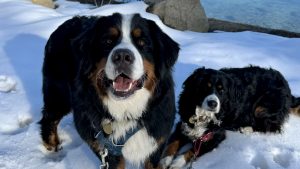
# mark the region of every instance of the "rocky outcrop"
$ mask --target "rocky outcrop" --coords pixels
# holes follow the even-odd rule
[[[147,10],[147,11],[152,13],[158,15],[165,24],[173,28],[181,30],[187,30],[201,32],[207,32],[209,27],[208,25],[208,21],[203,8],[201,4],[200,5],[200,0],[189,0],[188,2],[185,0],[165,0],[158,3],[152,4]],[[151,0],[154,1],[156,0]]]
[[[258,26],[251,25],[247,24],[238,23],[211,18],[208,19],[209,23],[209,32],[217,31],[234,32],[249,31],[258,32],[276,35],[286,37],[294,38],[298,38],[300,37],[300,33],[291,32],[283,30],[274,29],[266,28]]]
[[[165,24],[173,28],[181,30],[187,30],[199,32],[208,32],[219,31],[234,32],[249,31],[258,32],[276,35],[286,37],[296,38],[300,38],[300,33],[291,32],[283,30],[273,29],[267,28],[246,24],[238,23],[227,21],[211,18],[207,18],[204,10],[201,5],[200,0],[143,0],[150,5],[147,11],[158,15]],[[45,6],[51,8],[55,8],[54,0],[32,0],[33,3]],[[77,1],[83,3],[89,3],[100,6],[102,2],[102,0],[68,0],[71,1]],[[120,1],[110,0],[103,0],[103,2],[103,4],[112,3],[120,3]]]

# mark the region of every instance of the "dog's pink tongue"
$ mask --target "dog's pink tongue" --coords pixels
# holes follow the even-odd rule
[[[114,89],[118,91],[122,91],[129,90],[130,86],[131,88],[131,83],[134,81],[130,79],[125,77],[119,76],[114,80],[114,86],[113,84]]]

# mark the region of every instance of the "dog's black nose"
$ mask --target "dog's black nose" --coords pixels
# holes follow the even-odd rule
[[[134,61],[134,56],[133,52],[129,51],[131,50],[125,49],[118,49],[115,51],[114,52],[112,56],[112,62],[116,65],[118,66],[123,65],[131,65]]]
[[[218,103],[214,100],[210,100],[206,102],[208,103],[206,104],[210,107],[208,108],[215,109],[217,107]]]

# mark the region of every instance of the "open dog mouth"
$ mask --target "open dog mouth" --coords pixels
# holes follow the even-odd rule
[[[131,79],[131,78],[123,73],[119,75],[112,81],[112,85],[111,86],[113,94],[119,97],[127,97],[131,95],[137,90],[141,89],[143,86],[144,81],[144,77],[143,75],[140,79],[136,80]]]
[[[140,79],[136,80],[134,80],[124,73],[119,74],[114,80],[108,79],[109,78],[105,75],[104,71],[101,71],[98,75],[98,80],[97,78],[98,84],[99,85],[104,85],[106,89],[110,90],[111,93],[115,96],[119,98],[126,98],[132,95],[136,91],[142,88],[144,84],[145,78],[146,80],[146,75],[143,75]]]

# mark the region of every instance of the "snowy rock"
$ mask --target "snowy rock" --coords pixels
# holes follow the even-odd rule
[[[200,0],[189,0],[188,2],[185,0],[167,0],[160,2],[150,6],[147,10],[152,13],[157,14],[164,23],[169,26],[180,30],[187,30],[199,32],[207,32],[209,27],[207,18],[204,10],[200,2]]]
[[[15,90],[16,86],[16,80],[15,82],[12,78],[2,75],[0,75],[0,92],[9,92]]]

